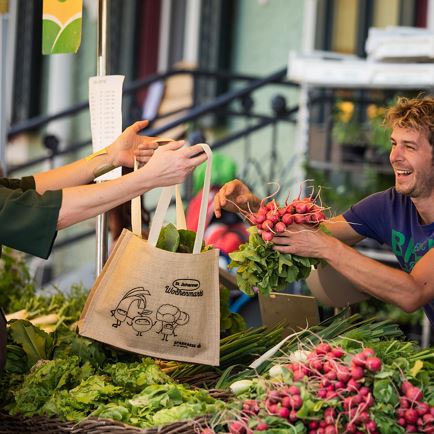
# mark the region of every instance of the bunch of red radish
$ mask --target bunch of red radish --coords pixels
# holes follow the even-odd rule
[[[354,355],[347,354],[340,347],[333,347],[326,343],[320,343],[310,353],[304,352],[304,357],[295,362],[284,365],[289,372],[291,380],[286,384],[281,370],[275,370],[282,373],[274,377],[271,390],[267,391],[263,399],[248,399],[242,402],[242,407],[237,419],[228,423],[227,431],[231,434],[251,434],[255,431],[266,431],[277,426],[270,427],[266,420],[266,416],[273,416],[295,425],[301,423],[308,434],[336,434],[340,432],[360,434],[379,434],[379,429],[372,417],[372,408],[375,404],[373,393],[374,375],[382,370],[382,362],[373,349],[367,348]],[[423,397],[422,391],[407,381],[403,381],[401,387],[402,394],[396,413],[397,423],[405,428],[406,432],[414,432],[434,434],[434,408],[422,401]],[[315,400],[323,401],[322,409],[310,411],[306,418],[306,409],[302,411],[305,417],[298,417],[298,411],[303,407],[304,399]],[[216,433],[211,428],[206,428],[201,434],[209,434]]]
[[[256,225],[258,229],[262,229],[262,239],[267,242],[271,241],[276,233],[282,233],[288,229],[293,223],[300,224],[310,224],[317,225],[326,219],[323,211],[326,209],[316,204],[313,198],[310,197],[302,199],[298,198],[289,203],[285,203],[285,206],[280,206],[274,199],[266,203],[262,200],[259,210],[255,213],[249,214],[248,218],[252,225]]]
[[[403,427],[407,433],[413,433],[420,432],[434,434],[434,407],[431,407],[426,403],[422,401],[423,397],[423,392],[418,388],[414,386],[408,381],[404,381],[401,385],[401,391],[403,395],[400,397],[399,406],[396,411],[396,415],[399,425]]]
[[[276,415],[288,420],[292,423],[298,421],[297,412],[301,407],[303,403],[301,396],[301,392],[299,387],[295,385],[285,386],[279,389],[269,391],[265,403],[265,407],[269,414]]]

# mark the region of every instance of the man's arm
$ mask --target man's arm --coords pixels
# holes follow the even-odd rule
[[[345,245],[337,240],[330,244],[330,252],[324,257],[330,265],[356,285],[363,291],[386,302],[398,305],[402,309],[407,312],[412,312],[434,299],[434,253],[433,249],[421,258],[410,273],[390,267],[363,255],[352,248]]]
[[[412,312],[434,299],[434,248],[421,259],[420,259],[410,274],[385,265],[361,254],[351,246],[365,238],[354,230],[341,214],[323,223],[333,236],[329,236],[322,232],[313,230],[302,225],[292,225],[290,229],[282,234],[277,234],[273,239],[275,249],[284,253],[289,253],[309,257],[316,257],[324,259],[341,274],[363,291],[386,302],[392,303],[397,305],[407,312]],[[235,180],[225,185],[215,197],[215,214],[220,217],[222,207],[233,212],[239,207],[246,209],[249,202],[253,205],[252,210],[256,211],[259,205],[259,199],[255,197],[241,181]]]
[[[409,274],[405,272],[385,265],[362,254],[344,243],[348,241],[350,245],[353,238],[347,238],[345,234],[339,234],[342,241],[319,231],[314,231],[301,225],[294,225],[281,236],[273,238],[276,250],[286,253],[297,254],[301,256],[322,258],[327,261],[329,265],[356,285],[360,290],[389,303],[395,304],[407,312],[412,312],[434,299],[434,249],[423,256]],[[334,228],[340,227],[331,222],[326,225],[332,232],[339,231],[350,233],[343,222],[340,230]]]
[[[333,236],[344,243],[348,245],[353,245],[361,241],[365,237],[356,232],[341,214],[337,216],[323,222],[322,224],[326,229],[330,231]]]

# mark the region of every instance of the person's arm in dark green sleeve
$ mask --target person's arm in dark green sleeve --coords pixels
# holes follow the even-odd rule
[[[0,243],[31,254],[45,258],[49,255],[56,233],[56,229],[62,229],[107,211],[112,208],[157,187],[176,185],[184,181],[185,177],[196,167],[204,162],[207,157],[200,144],[185,148],[182,142],[172,142],[158,149],[152,158],[146,165],[134,172],[114,180],[95,184],[72,187],[47,192],[40,194],[35,190],[10,189],[0,186]]]
[[[60,190],[47,192],[40,196],[36,191],[31,189],[25,190],[0,187],[0,243],[21,251],[46,259],[50,254],[57,232],[57,225],[62,199],[62,191]]]

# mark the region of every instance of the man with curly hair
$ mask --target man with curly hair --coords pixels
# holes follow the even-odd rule
[[[391,138],[390,163],[395,174],[395,186],[384,191],[376,193],[355,204],[346,212],[324,223],[333,236],[320,231],[309,230],[305,225],[292,225],[291,230],[274,236],[273,240],[275,251],[325,259],[328,264],[358,287],[362,291],[382,300],[396,305],[408,313],[423,307],[429,319],[434,327],[434,237],[434,96],[422,96],[414,99],[401,98],[386,112],[385,125],[392,129]],[[259,201],[240,180],[234,180],[222,187],[215,199],[215,212],[218,217],[222,208],[236,212],[233,202],[246,209],[248,203],[253,210],[259,206]],[[388,266],[361,254],[351,246],[367,237],[389,245],[400,263],[401,270]]]

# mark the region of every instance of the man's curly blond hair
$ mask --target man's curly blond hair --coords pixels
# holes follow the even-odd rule
[[[411,98],[399,97],[395,105],[387,109],[384,120],[384,125],[391,128],[398,127],[416,130],[426,134],[429,141],[433,149],[433,162],[434,160],[434,96],[425,96],[427,95],[409,99]]]

